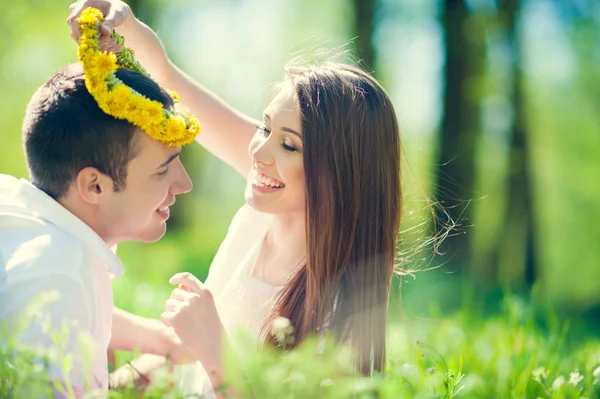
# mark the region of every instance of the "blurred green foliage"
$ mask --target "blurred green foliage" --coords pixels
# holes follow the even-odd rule
[[[525,11],[520,32],[524,50],[522,62],[535,194],[536,250],[540,257],[538,294],[579,315],[600,308],[600,161],[600,114],[597,109],[600,81],[597,13],[565,14],[562,2],[524,0]],[[394,340],[390,361],[394,376],[377,383],[383,391],[416,387],[412,397],[445,397],[433,385],[448,393],[454,381],[476,397],[522,397],[530,390],[545,397],[594,397],[592,369],[600,363],[597,343],[585,345],[595,331],[580,330],[581,346],[561,346],[562,316],[544,328],[531,324],[534,317],[520,318],[519,301],[502,305],[503,275],[511,270],[510,250],[494,274],[495,287],[481,287],[468,276],[451,274],[457,269],[450,254],[435,257],[425,251],[407,256],[407,268],[434,268],[404,279],[401,305],[396,300],[390,305]],[[140,15],[159,32],[171,57],[190,74],[244,112],[260,119],[270,85],[283,77],[282,66],[291,57],[321,48],[345,48],[353,36],[350,25],[351,4],[343,1],[287,0],[273,3],[233,0],[227,2],[153,1],[141,5]],[[406,155],[404,166],[405,217],[403,224],[404,250],[409,253],[432,234],[429,218],[432,214],[426,199],[432,196],[440,112],[442,53],[438,1],[400,2],[381,0],[372,41],[377,49],[377,73],[396,104]],[[184,149],[183,158],[196,187],[192,193],[178,199],[166,237],[156,244],[122,243],[118,250],[127,270],[124,276],[114,281],[115,305],[142,315],[158,318],[171,289],[167,279],[178,271],[189,271],[203,279],[234,214],[243,201],[243,179],[196,145]],[[0,43],[0,172],[28,178],[21,146],[20,124],[31,94],[60,66],[76,60],[76,47],[69,37],[65,20],[70,0],[13,2],[1,12],[2,39]],[[476,257],[496,246],[505,214],[506,178],[511,169],[506,159],[507,145],[504,128],[507,112],[503,66],[507,55],[491,41],[487,43],[485,77],[472,82],[473,89],[483,93],[482,123],[477,150],[477,186],[471,189],[474,217],[462,231],[473,236]],[[577,370],[585,377],[578,395],[552,393],[551,384],[558,376]],[[536,367],[545,367],[549,374],[536,386],[530,377]],[[485,2],[471,1],[471,12],[486,13]],[[414,346],[414,330],[433,338]],[[481,319],[505,310],[504,316],[482,323]]]
[[[526,299],[506,293],[498,316],[484,319],[474,308],[468,307],[453,316],[424,320],[408,329],[395,322],[390,328],[386,374],[367,379],[354,375],[351,355],[346,348],[338,348],[329,340],[307,340],[299,349],[286,354],[271,348],[259,350],[254,339],[241,332],[230,337],[237,351],[226,356],[226,367],[229,376],[220,388],[226,397],[289,398],[421,398],[440,399],[461,398],[570,399],[597,398],[600,394],[600,343],[581,329],[582,325],[561,323],[546,302],[535,298]],[[58,357],[61,333],[54,336],[58,345],[51,351],[45,352],[30,346],[22,346],[4,336],[5,345],[0,346],[0,397],[38,397],[49,394],[48,385],[44,385],[44,367],[33,359],[62,359],[61,366],[65,371],[71,367],[68,356]],[[109,392],[110,398],[190,398],[177,389],[177,373],[168,375],[166,370],[159,370],[146,386],[129,386]],[[69,384],[65,383],[61,389],[68,392]],[[236,391],[236,397],[227,395]],[[284,327],[282,333],[290,333]]]

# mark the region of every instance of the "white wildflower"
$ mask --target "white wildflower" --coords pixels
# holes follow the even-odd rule
[[[284,332],[288,331],[291,326],[290,320],[284,317],[278,317],[272,321],[272,329],[276,331],[280,331]]]
[[[598,366],[593,372],[593,377],[597,379],[600,379],[600,366]]]
[[[564,376],[560,375],[561,376],[558,376],[552,384],[552,390],[556,391],[560,389],[566,382],[566,380]]]
[[[573,371],[575,372],[570,373],[569,381],[569,385],[570,384],[574,386],[576,386],[585,378],[577,371]]]
[[[272,332],[280,344],[286,345],[294,341],[291,335],[293,332],[293,327],[291,324],[290,320],[284,317],[278,317],[272,321]]]
[[[537,381],[542,382],[547,378],[548,374],[548,370],[547,370],[543,367],[538,367],[532,371],[532,375],[533,379]]]
[[[335,384],[335,382],[331,379],[327,378],[327,379],[322,380],[320,384],[321,387],[327,387],[334,386]]]

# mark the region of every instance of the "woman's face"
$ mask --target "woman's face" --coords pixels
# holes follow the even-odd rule
[[[258,211],[273,214],[284,214],[294,212],[305,212],[305,180],[303,160],[303,146],[300,111],[297,102],[295,89],[292,83],[285,83],[278,94],[264,111],[263,125],[259,126],[257,131],[249,146],[249,150],[252,162],[252,169],[245,195],[247,203]]]

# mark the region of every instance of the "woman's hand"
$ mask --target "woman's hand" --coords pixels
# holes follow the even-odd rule
[[[196,277],[189,273],[178,273],[171,278],[169,283],[179,285],[173,291],[170,298],[165,305],[165,311],[161,317],[164,324],[173,329],[183,343],[191,350],[207,371],[220,374],[222,363],[223,327],[216,308],[212,294]]]
[[[100,30],[102,36],[110,36],[113,29],[125,23],[132,15],[130,7],[122,1],[118,0],[85,0],[75,2],[69,7],[70,13],[67,19],[70,30],[70,35],[77,44],[81,34],[77,20],[83,10],[89,7],[93,7],[99,9],[103,14],[105,18]]]

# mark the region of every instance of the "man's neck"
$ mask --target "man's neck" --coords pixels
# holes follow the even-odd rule
[[[99,222],[98,217],[95,217],[93,210],[84,204],[82,204],[71,196],[67,195],[57,199],[57,202],[67,210],[87,225],[106,242],[109,247],[116,245],[116,242],[111,242],[112,240],[108,239],[104,226]]]

